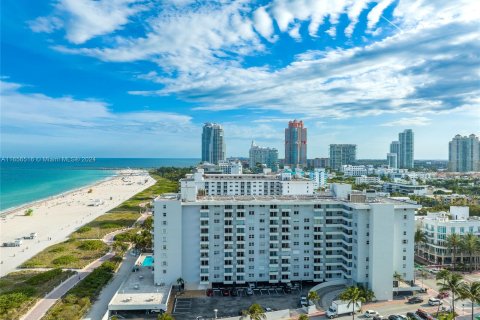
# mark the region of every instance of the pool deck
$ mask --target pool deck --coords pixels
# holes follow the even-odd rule
[[[137,271],[128,273],[129,274],[116,293],[110,302],[108,308],[110,310],[166,310],[171,290],[171,286],[158,286],[154,285],[153,267],[147,266],[143,266],[143,261],[149,254],[144,255],[140,255],[135,264]]]

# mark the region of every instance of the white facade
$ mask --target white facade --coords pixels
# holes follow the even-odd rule
[[[313,181],[313,185],[314,189],[319,189],[317,188],[325,187],[327,183],[327,175],[324,168],[315,168],[313,171],[309,172],[309,176],[312,181]]]
[[[358,184],[376,184],[380,183],[380,179],[381,178],[377,177],[361,176],[355,178],[355,183]]]
[[[384,192],[393,193],[399,193],[409,195],[409,194],[420,195],[426,195],[427,191],[427,186],[423,185],[410,184],[404,183],[392,183],[388,182],[383,184],[383,190]]]
[[[272,283],[308,280],[321,282],[342,279],[367,286],[375,291],[378,300],[392,299],[394,271],[401,273],[406,281],[413,280],[413,254],[414,214],[418,205],[384,198],[377,198],[359,202],[351,202],[325,194],[321,195],[242,196],[205,196],[189,201],[170,195],[158,197],[155,201],[154,237],[155,261],[155,282],[174,283],[180,275],[185,281],[187,288],[197,289],[206,288],[215,283],[243,285],[247,282],[268,282]],[[348,193],[349,185],[337,188],[331,185],[338,195],[343,195],[342,190]]]
[[[343,165],[341,169],[345,176],[357,177],[360,176],[367,175],[371,173],[373,173],[374,169],[370,166],[358,165]]]
[[[239,195],[294,195],[313,194],[315,189],[313,180],[301,178],[285,172],[277,175],[273,174],[205,174],[202,169],[198,169],[194,174],[188,174],[186,178],[180,180],[181,186],[181,199],[191,201],[195,200],[197,195],[209,195],[213,196],[222,195],[234,196]]]
[[[444,212],[439,212],[429,213],[424,217],[418,217],[417,222],[417,227],[421,229],[427,236],[427,243],[418,245],[418,255],[433,264],[449,264],[453,263],[451,250],[447,247],[445,241],[448,236],[454,233],[460,235],[464,235],[468,233],[472,233],[480,237],[480,219],[477,217],[469,217],[469,207],[462,207],[450,206],[450,213]],[[461,252],[457,256],[458,262],[462,261]],[[477,254],[477,263],[480,259],[480,254]],[[466,260],[470,257],[464,257]]]

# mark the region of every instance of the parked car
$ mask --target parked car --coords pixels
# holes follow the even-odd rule
[[[300,299],[300,304],[303,308],[304,307],[308,306],[308,302],[306,297],[304,296],[303,295]]]
[[[428,304],[432,306],[437,306],[443,304],[442,300],[439,299],[434,297],[431,297],[430,299],[429,297]]]
[[[381,315],[377,315],[373,317],[372,320],[385,320],[385,317]]]
[[[397,317],[401,320],[408,320],[408,317],[404,315],[397,315]]]
[[[390,315],[388,318],[388,320],[403,320],[397,315]]]
[[[233,298],[234,297],[238,296],[238,292],[237,289],[234,288],[230,290],[230,294]]]
[[[439,294],[437,296],[438,299],[443,299],[449,297],[449,293],[444,291],[445,292],[439,292]]]
[[[377,311],[371,310],[366,310],[366,313],[365,311],[364,316],[367,318],[374,317],[378,315],[379,315]]]
[[[213,295],[213,289],[208,289],[206,290],[206,294],[208,297],[212,297]]]
[[[249,295],[253,295],[253,292],[254,294],[252,287],[251,289],[250,287],[246,289],[246,294]]]
[[[230,296],[230,290],[226,289],[223,289],[222,291],[222,295],[225,296]]]
[[[421,309],[418,309],[416,312],[417,315],[421,318],[425,320],[434,320],[434,317],[427,312]]]
[[[409,312],[406,314],[409,319],[412,320],[422,320],[422,318],[417,315],[417,314],[413,312]]]
[[[413,296],[415,297],[412,297],[408,299],[408,303],[413,304],[422,303],[424,300],[421,298],[417,296]]]

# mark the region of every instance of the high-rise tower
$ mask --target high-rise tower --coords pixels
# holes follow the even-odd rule
[[[398,161],[399,168],[405,168],[409,169],[414,167],[414,135],[412,129],[407,129],[400,133],[399,134],[399,139],[400,147]]]
[[[226,150],[224,138],[224,132],[222,126],[218,124],[214,123],[205,123],[202,134],[202,161],[211,162],[209,163],[218,164],[220,161],[225,160],[225,150]]]
[[[449,171],[457,172],[480,171],[480,143],[479,138],[472,134],[470,136],[466,136],[456,135],[449,143]]]
[[[303,121],[294,120],[289,122],[288,126],[285,130],[285,165],[293,167],[301,166],[305,167],[307,164],[307,130],[308,129],[304,128]]]

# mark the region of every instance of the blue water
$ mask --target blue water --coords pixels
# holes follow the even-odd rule
[[[137,159],[132,158],[124,159],[107,158],[93,159],[74,159],[70,158],[62,161],[48,162],[49,159],[22,159],[3,159],[0,163],[0,211],[42,199],[91,184],[114,175],[116,169],[135,168],[149,169],[164,166],[187,167],[196,165],[200,159],[190,159],[186,158],[178,159],[159,158]]]
[[[153,256],[146,256],[143,261],[142,265],[146,267],[154,266],[153,265],[154,260]]]

